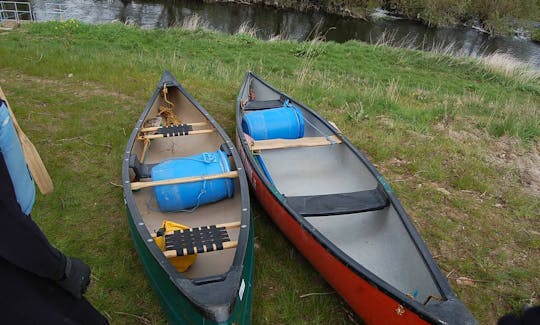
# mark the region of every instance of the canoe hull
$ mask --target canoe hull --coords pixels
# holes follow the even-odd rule
[[[336,127],[305,105],[273,87],[249,71],[241,87],[236,106],[236,142],[252,192],[274,222],[291,242],[364,321],[371,324],[476,324],[474,318],[454,293],[407,214],[384,178],[367,159]],[[257,111],[291,105],[301,110],[305,125],[304,135],[296,139],[273,138],[256,140],[244,130],[242,122],[246,116]]]
[[[254,265],[254,239],[248,184],[239,155],[225,131],[210,115],[174,78],[169,72],[165,71],[144,111],[138,120],[128,142],[123,158],[122,177],[128,224],[134,245],[150,283],[161,303],[170,324],[251,324],[252,288]],[[149,171],[161,162],[221,150],[234,170],[233,190],[227,198],[199,206],[187,211],[164,211],[150,206],[150,202],[156,200],[154,186],[158,181],[153,179]],[[225,249],[214,244],[216,249],[202,253],[202,247],[194,262],[186,269],[177,269],[156,243],[154,237],[165,222],[176,223],[194,229],[203,229],[218,225],[236,225],[226,229],[226,238],[223,242],[235,242],[234,246]],[[147,126],[146,122],[155,120],[160,106],[167,100],[167,95],[176,116],[187,124],[173,126],[187,128],[182,134],[154,133],[163,126]],[[179,249],[195,249],[199,246],[171,247],[173,252]],[[152,145],[147,144],[145,139],[152,139]],[[193,128],[201,127],[202,131]]]
[[[217,322],[211,319],[204,317],[200,310],[187,299],[176,287],[170,280],[169,276],[154,258],[136,229],[133,219],[128,209],[126,209],[130,231],[134,245],[143,266],[148,279],[154,291],[160,302],[170,324],[248,324],[251,322],[252,306],[252,290],[254,263],[253,236],[250,236],[242,277],[244,279],[246,287],[242,298],[238,300],[230,317],[227,321],[221,322]]]
[[[294,218],[283,206],[280,202],[264,184],[262,180],[255,171],[244,151],[240,149],[240,154],[245,168],[252,192],[270,217],[288,239],[343,298],[351,307],[367,324],[429,324],[430,322],[421,319],[417,314],[406,308],[397,301],[393,299],[349,268],[334,256],[303,227]],[[242,148],[239,137],[236,137],[237,147]]]

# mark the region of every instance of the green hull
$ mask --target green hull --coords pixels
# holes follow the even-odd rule
[[[243,267],[242,278],[245,284],[242,299],[237,299],[230,317],[226,322],[216,322],[205,317],[196,306],[191,303],[176,287],[167,274],[152,255],[137,231],[131,215],[128,208],[127,213],[130,230],[134,244],[151,284],[160,301],[170,323],[177,324],[251,324],[253,269],[254,271],[253,228],[251,228]]]

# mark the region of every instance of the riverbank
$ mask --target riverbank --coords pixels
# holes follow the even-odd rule
[[[292,9],[302,11],[320,11],[345,17],[368,20],[384,18],[385,14],[391,18],[404,18],[420,22],[431,27],[452,26],[470,26],[493,36],[498,35],[511,35],[531,39],[540,43],[540,22],[534,22],[540,15],[540,4],[528,0],[477,1],[451,0],[443,1],[418,0],[414,1],[402,0],[380,0],[376,1],[358,0],[300,0],[296,1],[288,0],[204,0],[209,3],[220,2],[232,2],[246,4],[260,4],[274,8],[285,9]],[[386,13],[381,15],[381,10]]]
[[[38,195],[33,217],[54,244],[67,254],[80,257],[91,266],[94,274],[87,298],[112,319],[114,324],[165,324],[164,316],[139,263],[128,230],[121,188],[121,161],[131,128],[145,106],[164,68],[171,71],[192,95],[234,136],[234,105],[243,74],[250,69],[330,119],[376,164],[404,205],[452,287],[481,324],[494,324],[503,313],[519,311],[525,303],[539,303],[540,283],[540,174],[540,81],[538,75],[500,60],[489,67],[477,59],[460,58],[351,41],[343,44],[317,42],[301,43],[290,41],[263,42],[246,34],[231,36],[203,30],[146,30],[121,24],[88,25],[71,21],[39,23],[0,33],[0,82],[25,132],[36,145],[57,187],[51,196]],[[283,236],[254,201],[256,260],[253,324],[338,324],[359,322],[343,302]]]

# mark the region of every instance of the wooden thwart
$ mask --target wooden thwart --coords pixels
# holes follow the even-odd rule
[[[285,148],[302,147],[322,146],[327,145],[342,143],[342,140],[337,137],[338,136],[333,135],[328,137],[307,137],[296,139],[282,139],[260,140],[254,141],[251,145],[251,150],[264,150]]]
[[[230,223],[219,224],[172,231],[165,233],[165,244],[167,249],[163,253],[168,258],[172,258],[178,256],[183,256],[210,252],[220,250],[234,248],[238,246],[238,241],[231,241],[226,229],[236,228],[240,227],[241,222],[232,222]]]
[[[164,185],[170,185],[177,184],[188,183],[206,180],[211,180],[225,178],[234,178],[238,177],[238,171],[231,171],[225,173],[203,176],[194,176],[157,181],[143,182],[135,182],[131,183],[131,189],[136,190],[149,187]]]

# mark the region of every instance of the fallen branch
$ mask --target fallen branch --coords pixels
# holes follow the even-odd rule
[[[311,296],[326,295],[335,294],[335,292],[333,291],[331,292],[315,293],[309,293],[301,295],[300,294],[300,298],[305,298]]]
[[[109,149],[112,149],[112,146],[108,144],[99,144],[93,143],[87,140],[82,136],[77,136],[79,137],[69,138],[68,138],[57,140],[57,142],[67,142],[72,141],[79,140],[84,143],[91,146],[100,146],[105,147]]]
[[[110,181],[109,184],[113,185],[113,186],[122,188],[123,186],[119,184],[113,183],[115,182]]]

